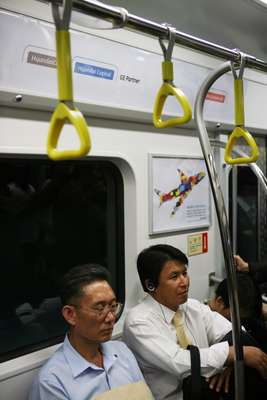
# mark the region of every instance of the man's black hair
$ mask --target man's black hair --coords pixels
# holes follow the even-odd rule
[[[164,244],[158,244],[145,249],[138,255],[137,262],[137,267],[140,280],[144,291],[148,292],[145,281],[149,281],[155,288],[158,286],[160,274],[166,262],[171,261],[177,261],[177,262],[187,266],[188,264],[188,259],[184,253],[178,249],[170,245]]]
[[[83,287],[94,282],[99,281],[106,281],[110,284],[110,275],[107,269],[101,265],[95,264],[84,264],[86,265],[77,266],[70,269],[63,277],[60,283],[60,294],[62,305],[71,304],[75,304],[83,295]]]

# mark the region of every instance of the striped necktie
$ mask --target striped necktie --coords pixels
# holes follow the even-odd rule
[[[182,348],[186,349],[188,345],[192,344],[191,343],[191,342],[186,335],[183,324],[182,315],[180,310],[177,310],[174,316],[172,321],[174,326],[176,330],[177,342]]]

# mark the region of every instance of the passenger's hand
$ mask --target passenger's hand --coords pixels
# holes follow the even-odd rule
[[[239,255],[234,255],[234,260],[237,270],[243,272],[249,272],[249,264],[242,259]]]
[[[228,393],[229,389],[229,385],[231,373],[232,373],[233,367],[226,367],[224,371],[209,378],[206,378],[206,380],[209,384],[209,388],[212,390],[216,390],[214,391],[219,392],[222,390],[226,393]]]
[[[244,357],[244,362],[246,366],[256,369],[261,375],[264,379],[267,379],[267,354],[262,351],[258,348],[251,346],[245,346],[243,347]]]

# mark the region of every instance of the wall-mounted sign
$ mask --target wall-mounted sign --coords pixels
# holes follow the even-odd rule
[[[208,232],[203,232],[205,233],[200,233],[189,235],[187,238],[187,252],[188,256],[198,255],[199,254],[206,253],[208,250]]]

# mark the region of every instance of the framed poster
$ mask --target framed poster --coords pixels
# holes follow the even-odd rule
[[[159,155],[149,154],[150,190],[150,195],[149,199],[150,207],[150,234],[155,234],[167,232],[182,231],[196,229],[201,229],[210,225],[210,189],[208,175],[204,159],[196,157],[174,156]]]

